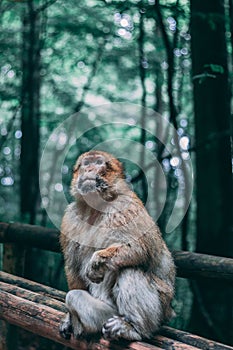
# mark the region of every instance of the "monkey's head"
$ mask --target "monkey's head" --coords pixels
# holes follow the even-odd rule
[[[114,199],[115,188],[118,181],[124,179],[123,168],[121,163],[115,158],[110,154],[100,151],[96,151],[94,150],[83,154],[79,157],[74,167],[73,179],[71,185],[71,192],[74,197],[84,197],[92,193],[98,194],[103,198],[110,201]]]

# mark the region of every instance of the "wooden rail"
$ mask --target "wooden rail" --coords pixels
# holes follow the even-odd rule
[[[104,350],[113,349],[151,350],[162,349],[193,350],[197,349],[228,350],[233,350],[233,347],[225,345],[182,331],[177,330],[170,327],[162,327],[159,335],[157,335],[147,343],[143,342],[110,342],[103,339],[94,338],[91,342],[83,340],[77,340],[72,337],[71,340],[66,340],[61,337],[59,333],[59,324],[61,319],[66,311],[65,302],[61,300],[66,294],[53,288],[2,272],[0,272],[0,315],[5,321],[60,343],[73,349],[92,350],[100,349]]]
[[[174,251],[173,254],[176,266],[177,266],[177,277],[194,278],[211,278],[224,280],[233,283],[233,259],[196,253],[181,251]],[[15,243],[18,245],[33,247],[55,252],[60,252],[59,237],[59,231],[57,230],[43,227],[16,223],[0,223],[0,243]]]
[[[4,250],[3,263],[4,267],[7,272],[0,271],[0,318],[6,321],[10,324],[15,325],[62,344],[73,349],[89,350],[100,349],[104,350],[113,349],[151,350],[162,349],[185,349],[190,350],[194,349],[233,350],[233,347],[228,346],[182,331],[177,330],[169,327],[162,327],[159,335],[155,336],[149,343],[143,342],[115,342],[111,343],[103,339],[94,339],[90,342],[83,340],[77,340],[72,337],[71,340],[66,340],[61,337],[59,333],[59,324],[61,319],[66,311],[64,301],[66,293],[49,287],[14,275],[23,273],[24,260],[24,254],[27,249],[33,247],[54,252],[60,252],[59,237],[59,230],[17,223],[0,223],[0,243],[4,243]],[[177,269],[177,277],[192,278],[196,279],[205,278],[224,280],[229,283],[233,283],[233,259],[214,256],[190,252],[178,251],[174,251],[173,255]],[[11,339],[15,336],[16,328],[12,330],[11,326],[7,331],[8,336],[4,339]],[[7,346],[2,348],[0,343],[0,349],[8,350]],[[6,327],[6,323],[2,326]]]
[[[10,223],[0,222],[0,243],[15,243],[30,247],[40,248],[41,249],[56,252],[60,252],[59,235],[59,231],[55,229],[51,229],[49,228],[32,225],[17,223]]]

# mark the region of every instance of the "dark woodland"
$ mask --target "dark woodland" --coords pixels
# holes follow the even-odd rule
[[[68,289],[64,271],[64,261],[60,251],[58,235],[65,208],[72,200],[70,185],[75,161],[82,153],[95,149],[111,153],[123,163],[126,181],[144,204],[150,215],[158,225],[177,266],[177,275],[172,306],[176,314],[161,336],[172,337],[169,329],[192,333],[233,347],[233,214],[232,149],[233,83],[233,0],[79,0],[1,0],[0,8],[0,191],[0,350],[66,349],[67,343],[56,343],[56,334],[46,338],[46,332],[33,331],[43,337],[21,329],[13,322],[9,325],[1,319],[1,310],[10,317],[11,309],[4,304],[11,294],[15,299],[8,304],[16,302],[17,296],[42,305],[35,317],[39,327],[39,317],[44,317],[50,328],[55,328],[57,320],[64,311],[64,296]],[[167,349],[173,348],[165,340],[158,340],[154,345]],[[38,283],[47,286],[40,298],[36,297]],[[205,349],[210,347],[200,341],[198,348]],[[70,348],[81,348],[80,343],[71,343]],[[180,333],[177,339],[182,342],[186,335]],[[55,308],[56,314],[51,313],[47,307]],[[22,278],[31,280],[27,286]]]

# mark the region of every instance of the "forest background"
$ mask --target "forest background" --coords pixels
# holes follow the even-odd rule
[[[165,240],[171,250],[186,250],[228,257],[233,257],[232,153],[231,148],[232,124],[233,0],[151,0],[145,1],[83,0],[77,1],[50,0],[1,1],[0,3],[0,96],[1,109],[0,120],[0,220],[6,222],[15,221],[51,227],[55,224],[47,212],[51,213],[57,224],[61,218],[61,203],[56,199],[62,192],[70,202],[69,187],[73,165],[78,155],[110,140],[112,154],[121,151],[127,180],[147,206],[150,213],[158,222]],[[208,281],[197,282],[178,279],[174,306],[177,316],[172,322],[172,326],[190,331],[228,343],[233,345],[233,288]],[[59,288],[66,289],[61,255],[32,250],[27,257],[25,277]],[[85,130],[67,152],[59,177],[55,167],[69,142],[70,134],[62,123],[77,112],[77,128]],[[40,169],[42,155],[51,134],[55,146],[51,156]],[[169,233],[166,229],[175,202],[176,215],[184,219]],[[159,130],[158,115],[162,115],[168,122],[167,130]],[[120,110],[122,119],[126,124],[114,125],[114,119]],[[191,200],[187,194],[192,187],[191,163],[194,171],[194,184]],[[158,136],[160,132],[166,136],[166,145],[160,142]],[[109,125],[97,124],[104,114]],[[134,142],[143,145],[143,151],[137,152]],[[147,151],[157,158],[154,163],[147,157]],[[83,124],[92,126],[88,129],[83,128]],[[127,144],[118,140],[129,139]],[[169,152],[169,146],[175,153]],[[178,194],[181,201],[176,201]]]

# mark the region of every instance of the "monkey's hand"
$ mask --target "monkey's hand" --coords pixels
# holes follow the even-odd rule
[[[96,251],[92,256],[87,268],[87,276],[90,281],[96,283],[100,283],[104,278],[106,270],[108,269],[107,264],[108,258],[103,256],[101,256],[100,251]]]
[[[121,250],[121,245],[114,245],[105,249],[94,252],[87,268],[87,276],[92,282],[96,283],[100,283],[104,278],[105,274],[107,270],[115,270],[117,265],[113,262],[113,258],[114,258],[118,255],[120,248]]]

